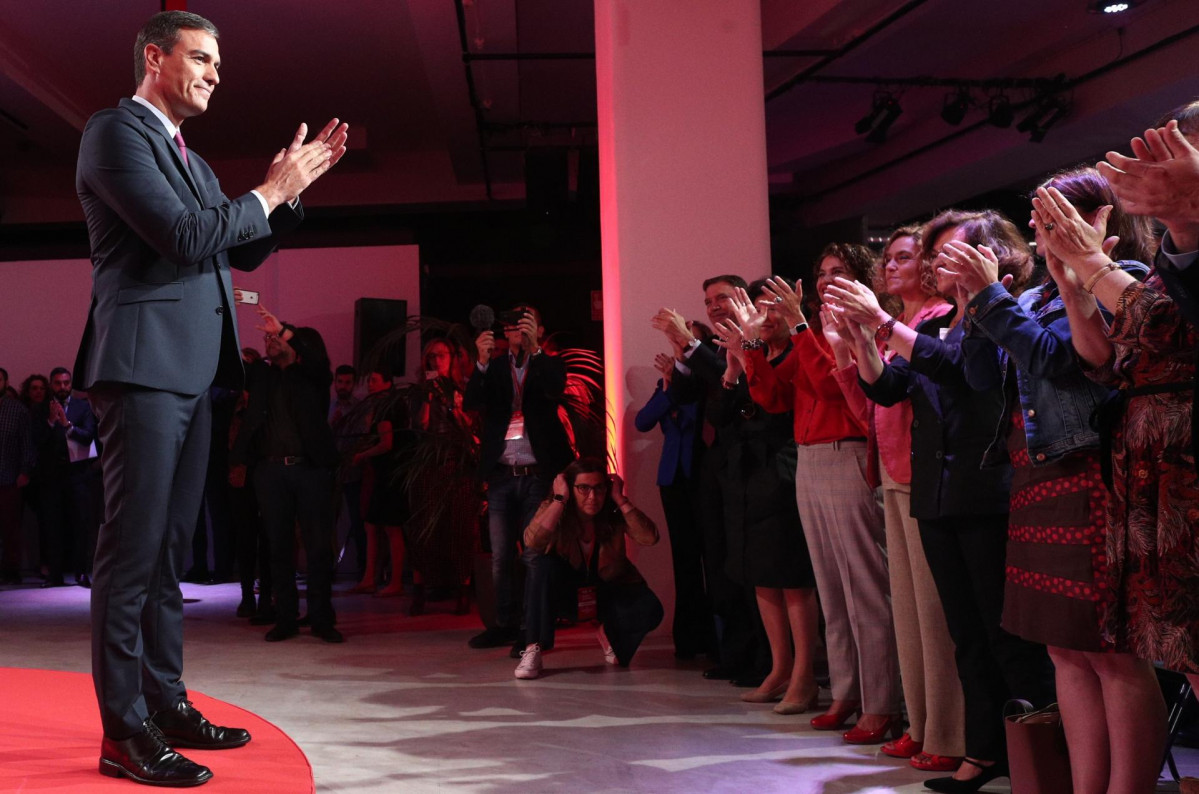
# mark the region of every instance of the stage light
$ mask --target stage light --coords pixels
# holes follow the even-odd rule
[[[1014,120],[1014,112],[1011,106],[1010,99],[1004,94],[998,94],[991,97],[988,104],[988,121],[993,125],[1000,128],[1005,128],[1010,127]]]
[[[1104,14],[1109,15],[1123,13],[1139,5],[1142,0],[1095,0],[1088,5],[1087,11],[1094,14]]]
[[[855,123],[855,132],[860,135],[865,134],[870,131],[873,126],[884,110],[886,101],[890,94],[876,92],[872,100],[872,106],[870,111],[862,118]]]
[[[1039,143],[1043,141],[1049,129],[1069,112],[1069,104],[1063,99],[1057,97],[1049,106],[1050,111],[1048,115],[1035,126],[1031,131],[1030,138],[1030,142]]]
[[[971,103],[971,97],[967,88],[963,87],[956,92],[945,96],[941,113],[942,119],[947,123],[954,126],[958,125],[963,121]]]
[[[882,106],[882,115],[873,128],[866,137],[867,142],[878,144],[884,141],[890,127],[903,111],[898,102],[894,97],[888,95]]]

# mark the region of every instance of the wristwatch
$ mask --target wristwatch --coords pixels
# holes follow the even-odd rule
[[[890,317],[889,319],[878,326],[874,335],[876,342],[881,343],[887,342],[893,334],[894,327],[897,321],[895,317]]]
[[[565,497],[562,495],[555,492],[552,496],[552,500],[556,502],[560,502],[560,503],[565,501]]]

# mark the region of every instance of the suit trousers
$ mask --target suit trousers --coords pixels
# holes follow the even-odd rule
[[[705,587],[704,566],[705,551],[698,513],[699,505],[699,482],[678,472],[673,483],[659,488],[670,541],[675,596],[672,634],[676,655],[685,656],[715,652],[715,635],[713,618]]]
[[[866,482],[866,442],[842,441],[822,444],[797,445],[796,495],[800,517],[811,556],[824,620],[833,699],[860,703],[865,714],[892,714],[900,712],[900,691],[897,655],[890,600],[883,517],[877,491]]]
[[[963,697],[954,659],[954,647],[933,578],[922,545],[918,522],[910,514],[910,485],[895,483],[882,468],[883,495],[892,604],[902,685],[910,727],[908,732],[914,740],[923,742],[925,752],[946,756],[964,756],[964,726]]]
[[[100,526],[93,569],[91,599],[93,677],[105,736],[120,740],[141,731],[144,720],[156,711],[171,708],[187,696],[182,677],[183,613],[179,580],[203,493],[210,440],[211,406],[208,390],[194,397],[123,384],[99,383],[89,391],[103,447],[102,464],[105,500],[105,522]]]
[[[497,627],[519,629],[521,621],[520,597],[516,590],[514,571],[518,545],[526,528],[549,491],[553,479],[537,474],[530,474],[518,477],[505,470],[489,479],[487,495],[490,543],[492,556],[492,575],[495,593]]]
[[[1044,646],[1028,642],[1003,630],[1000,625],[1003,605],[1008,514],[965,516],[918,521],[922,543],[955,647],[956,664],[964,695],[966,754],[974,759],[1003,761],[1006,756],[1002,710],[1008,698],[1028,699],[1040,708],[1053,700],[1052,669]]]
[[[281,462],[261,461],[254,467],[253,478],[264,530],[269,544],[271,578],[275,591],[278,625],[295,628],[299,620],[298,592],[295,575],[295,531],[298,524],[307,562],[307,596],[308,616],[314,630],[333,627],[336,621],[331,599],[334,558],[333,469],[303,463],[287,466]]]

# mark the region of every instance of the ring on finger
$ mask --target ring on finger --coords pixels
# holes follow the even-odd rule
[[[1053,232],[1057,225],[1053,222],[1048,223],[1044,224],[1043,229],[1048,232]]]

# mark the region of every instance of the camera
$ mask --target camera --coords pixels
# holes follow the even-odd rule
[[[499,313],[499,324],[506,327],[516,326],[524,316],[526,312],[522,310],[507,310]]]

